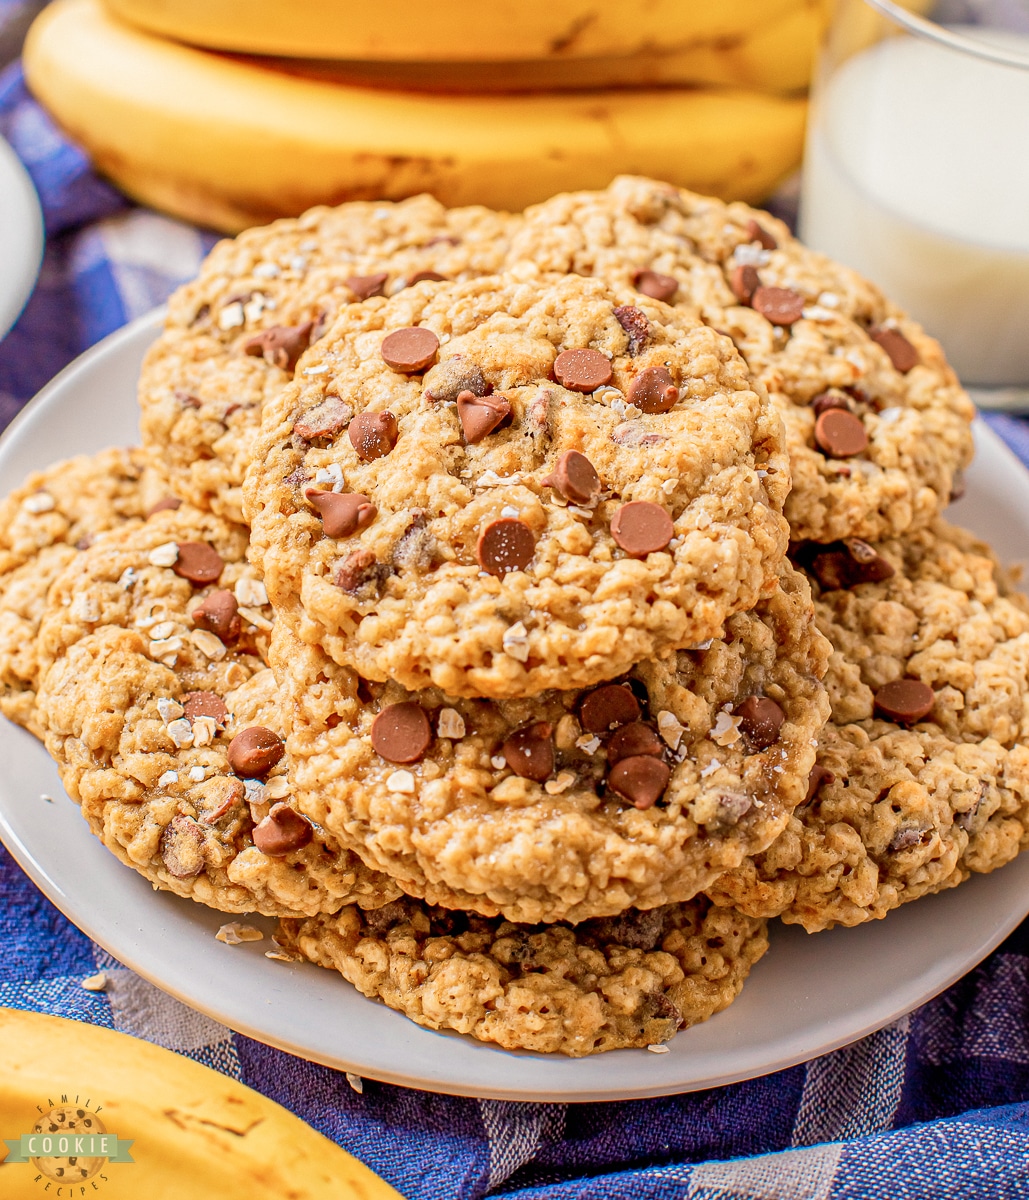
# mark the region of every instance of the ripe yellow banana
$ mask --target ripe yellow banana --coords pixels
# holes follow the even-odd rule
[[[806,88],[811,77],[815,55],[828,18],[824,0],[807,0],[768,22],[760,24],[738,37],[723,37],[702,41],[683,49],[665,51],[649,48],[638,53],[599,58],[557,58],[496,62],[337,60],[276,57],[263,62],[305,77],[349,85],[449,93],[497,93],[621,87],[640,87],[699,84],[738,87],[786,93]]]
[[[0,1140],[17,1141],[41,1124],[41,1136],[55,1128],[53,1144],[27,1143],[25,1151],[50,1149],[51,1153],[17,1163],[14,1147],[0,1166],[0,1195],[6,1200],[38,1200],[48,1183],[51,1196],[103,1195],[104,1200],[180,1200],[196,1197],[230,1200],[399,1200],[399,1194],[362,1164],[285,1109],[251,1089],[186,1058],[124,1034],[67,1019],[10,1009],[0,1009]],[[75,1144],[58,1145],[56,1138],[105,1131],[113,1138],[133,1145],[117,1149],[132,1160],[103,1163],[80,1152],[75,1163],[66,1162]],[[52,1109],[58,1110],[47,1122],[42,1118]]]
[[[562,59],[687,49],[738,38],[794,10],[806,7],[813,0],[618,0],[382,0],[365,5],[339,0],[105,0],[110,11],[144,29],[188,43],[214,48],[258,53],[330,58],[429,61]]]
[[[178,215],[230,232],[305,210],[310,205],[358,199],[396,199],[427,190],[449,205],[479,204],[516,210],[563,190],[604,187],[619,172],[657,176],[700,192],[757,202],[801,159],[805,101],[738,90],[668,89],[506,96],[439,96],[346,87],[235,61],[144,34],[107,16],[96,0],[56,0],[36,19],[25,45],[24,65],[29,86],[58,123],[91,154],[98,168],[133,197]]]

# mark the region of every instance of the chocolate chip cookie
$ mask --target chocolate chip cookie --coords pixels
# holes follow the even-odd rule
[[[805,793],[817,734],[829,711],[821,682],[830,648],[814,627],[809,587],[798,573],[784,566],[781,589],[754,610],[729,617],[724,636],[701,648],[642,662],[615,680],[590,689],[551,691],[507,702],[455,697],[435,688],[412,693],[395,683],[371,684],[296,638],[281,621],[273,635],[272,664],[289,698],[288,748],[294,794],[300,810],[409,892],[430,902],[525,922],[579,920],[691,898],[722,872],[773,840]]]
[[[857,541],[799,549],[815,589],[818,625],[835,647],[826,679],[833,715],[821,734],[807,802],[794,812],[783,834],[768,850],[724,876],[710,891],[716,899],[758,916],[778,915],[811,931],[879,918],[898,905],[1004,865],[1029,843],[1029,615],[1024,597],[1007,593],[1005,580],[987,548],[962,531],[938,521],[932,528],[872,546]]]
[[[462,279],[500,269],[513,219],[480,207],[448,209],[424,194],[399,203],[359,202],[312,210],[297,219],[282,220],[219,243],[205,261],[196,280],[179,289],[170,300],[164,332],[146,357],[139,386],[143,442],[167,475],[172,491],[193,503],[240,522],[240,491],[252,437],[259,424],[262,405],[291,379],[297,359],[341,305],[395,292],[425,280]]]
[[[824,541],[853,536],[876,541],[927,523],[948,503],[957,478],[972,456],[971,405],[936,342],[859,275],[802,246],[782,223],[741,203],[728,204],[647,179],[622,176],[605,191],[562,194],[526,211],[524,224],[511,241],[510,262],[532,261],[539,270],[597,276],[683,308],[698,309],[708,324],[733,340],[753,373],[773,397],[786,425],[793,483],[785,509],[794,537]]]
[[[277,684],[264,663],[272,614],[258,576],[245,560],[246,530],[184,506],[101,536],[74,559],[53,585],[39,631],[40,686],[37,701],[38,720],[70,796],[79,803],[92,831],[122,861],[159,887],[225,911],[293,915],[332,912],[345,902],[373,905],[393,900],[399,890],[332,841],[292,806],[284,756],[282,716]]]
[[[736,998],[750,970],[768,946],[764,922],[718,907],[699,897],[690,902],[571,925],[529,926],[431,907],[404,898],[369,913],[349,908],[336,915],[283,921],[275,938],[284,946],[325,967],[337,970],[364,995],[377,998],[428,1028],[454,1030],[509,1049],[562,1053],[575,1057],[613,1049],[654,1045],[724,1009]]]
[[[275,607],[299,635],[370,680],[392,679],[409,688],[437,687],[453,696],[514,697],[593,684],[627,671],[635,662],[715,637],[731,613],[748,609],[774,589],[787,534],[781,511],[790,480],[779,418],[731,344],[685,311],[578,276],[520,279],[512,275],[432,285],[346,307],[331,330],[300,359],[295,381],[267,406],[245,489],[254,561],[260,565]]]

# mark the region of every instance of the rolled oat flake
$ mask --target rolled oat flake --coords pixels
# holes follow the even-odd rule
[[[224,561],[215,549],[207,543],[197,542],[177,543],[178,557],[172,568],[175,573],[186,579],[195,586],[200,587],[216,582],[220,576],[224,566]]]
[[[386,761],[401,764],[413,763],[421,759],[432,740],[431,726],[427,715],[420,705],[412,701],[407,701],[388,706],[380,711],[372,722],[371,739],[373,749]]]
[[[561,385],[569,390],[584,393],[589,393],[610,382],[612,375],[611,363],[607,357],[599,351],[589,348],[564,350],[556,358],[553,366],[554,376]]]
[[[633,501],[621,506],[616,512],[611,522],[611,534],[617,544],[633,557],[644,557],[649,554],[666,548],[674,535],[674,527],[668,512],[660,505],[647,501]]]
[[[427,328],[417,326],[403,328],[387,335],[381,344],[381,356],[388,366],[397,372],[409,374],[421,372],[431,366],[435,361],[440,345],[437,335]]]
[[[816,419],[814,434],[816,445],[828,456],[834,458],[847,458],[864,452],[868,446],[868,437],[862,421],[857,415],[841,408],[829,408]]]
[[[529,527],[516,518],[500,518],[489,523],[479,536],[476,552],[480,567],[492,575],[500,577],[511,571],[524,570],[531,561],[535,550],[535,539]]]
[[[598,497],[601,490],[601,482],[599,476],[590,460],[582,453],[574,449],[563,451],[558,457],[554,471],[541,480],[541,487],[551,487],[566,500],[575,504],[590,504]]]
[[[930,686],[921,681],[909,679],[900,679],[885,684],[876,691],[874,697],[874,706],[879,715],[899,724],[912,724],[921,720],[931,712],[935,702],[935,693]]]

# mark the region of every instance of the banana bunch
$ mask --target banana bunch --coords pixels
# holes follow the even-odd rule
[[[360,1163],[285,1109],[243,1085],[186,1058],[124,1034],[62,1018],[11,1009],[0,1009],[0,1057],[5,1065],[0,1083],[0,1139],[8,1142],[7,1158],[0,1165],[0,1194],[7,1200],[35,1199],[48,1189],[54,1195],[102,1194],[108,1200],[176,1200],[203,1196],[226,1200],[399,1200],[399,1194]]]

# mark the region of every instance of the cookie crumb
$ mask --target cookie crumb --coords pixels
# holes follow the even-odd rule
[[[236,922],[231,922],[221,926],[215,935],[215,939],[227,945],[237,945],[246,942],[255,942],[263,939],[263,933],[253,926]]]
[[[82,980],[80,986],[85,990],[96,993],[106,991],[109,980],[105,972],[101,971]]]
[[[358,1094],[363,1094],[363,1079],[359,1075],[346,1071],[345,1076],[351,1088]]]
[[[40,793],[40,799],[48,803],[54,803],[54,798],[50,795],[46,793]]]
[[[670,1048],[664,1044],[652,1044],[647,1046],[647,1050],[652,1053],[659,1054],[670,1053]]]

